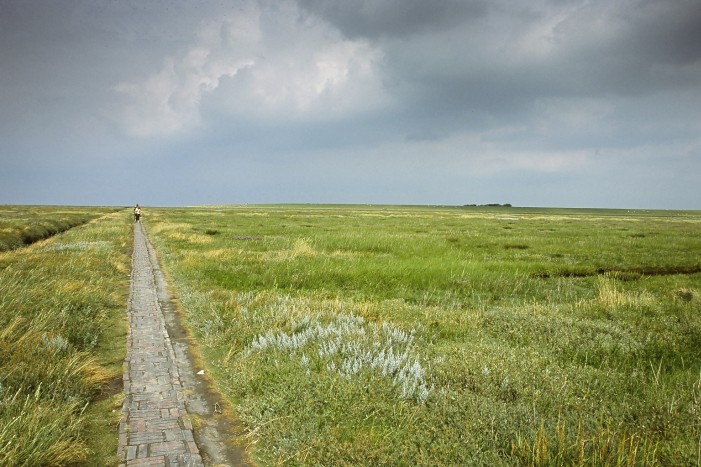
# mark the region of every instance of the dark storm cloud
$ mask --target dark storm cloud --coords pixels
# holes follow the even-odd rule
[[[364,37],[381,44],[386,54],[388,82],[414,80],[419,83],[430,81],[460,101],[467,94],[481,94],[492,100],[495,88],[512,101],[515,93],[538,95],[583,95],[653,91],[663,86],[698,85],[698,69],[680,69],[696,65],[701,57],[701,9],[696,1],[656,1],[532,2],[520,5],[510,2],[389,0],[336,2],[329,0],[299,0],[299,4],[308,11],[324,18],[349,37]]]
[[[630,5],[626,8],[622,8],[616,12],[624,26],[618,45],[618,52],[622,57],[629,54],[639,61],[672,66],[685,66],[698,63],[701,58],[701,6],[697,1],[648,1]]]
[[[356,0],[339,2],[334,0],[298,0],[299,4],[302,8],[327,20],[350,38],[363,37],[371,38],[388,37],[398,37],[461,26],[479,19],[487,14],[489,2],[480,0],[449,0],[435,1],[413,0]]]
[[[413,121],[406,137],[422,133],[447,134],[465,127],[488,129],[498,120],[502,125],[520,124],[526,119],[532,120],[543,103],[572,99],[599,99],[614,102],[618,99],[673,93],[669,98],[684,101],[699,95],[701,79],[701,9],[694,1],[566,2],[536,2],[515,6],[510,2],[471,3],[423,2],[432,12],[417,13],[415,2],[326,2],[309,0],[301,2],[307,9],[323,16],[351,37],[362,35],[381,48],[384,54],[383,67],[387,92],[394,95],[404,118]],[[393,18],[403,18],[400,28],[393,23]],[[632,114],[633,119],[646,118]]]
[[[588,4],[574,11],[553,29],[553,40],[556,53],[551,64],[564,71],[564,77],[573,83],[572,92],[590,95],[620,94],[625,95],[652,93],[681,86],[698,87],[701,77],[699,62],[701,55],[701,9],[696,1],[666,1],[604,2]]]

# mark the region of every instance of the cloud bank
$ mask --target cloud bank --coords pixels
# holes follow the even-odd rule
[[[119,121],[129,135],[141,137],[166,135],[205,125],[202,114],[208,112],[223,118],[234,116],[253,119],[278,118],[283,115],[285,119],[306,118],[310,119],[349,114],[374,106],[373,101],[382,98],[380,63],[382,52],[364,40],[347,39],[327,24],[312,16],[303,15],[294,3],[279,2],[277,7],[266,7],[253,3],[244,5],[233,18],[226,17],[204,22],[198,29],[196,42],[177,56],[167,56],[161,69],[138,81],[118,83],[113,89],[129,98]]]
[[[701,12],[695,0],[537,1],[520,4],[499,0],[445,0],[437,3],[414,0],[241,0],[232,2],[138,1],[8,2],[0,4],[0,82],[0,150],[6,169],[1,177],[0,202],[76,201],[89,197],[95,205],[138,196],[142,204],[176,204],[255,202],[350,202],[448,204],[491,202],[546,205],[698,208],[701,191],[693,176],[701,167]],[[56,174],[78,182],[65,185],[55,181]]]

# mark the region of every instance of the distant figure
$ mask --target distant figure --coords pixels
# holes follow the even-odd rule
[[[139,222],[140,221],[141,213],[141,209],[138,203],[137,203],[134,209],[134,218],[135,222]]]

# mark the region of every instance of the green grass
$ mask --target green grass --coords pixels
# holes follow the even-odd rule
[[[249,432],[241,441],[263,465],[288,462],[293,464],[648,465],[698,464],[701,454],[701,300],[701,212],[546,209],[359,206],[220,207],[150,210],[145,222],[219,387],[231,401]]]
[[[0,252],[9,250],[33,243],[87,222],[100,216],[116,210],[113,208],[76,207],[64,206],[59,207],[43,206],[18,206],[0,205]]]
[[[111,412],[121,392],[122,363],[125,353],[126,335],[124,314],[129,286],[131,236],[129,216],[121,213],[98,216],[93,212],[106,213],[115,209],[94,209],[92,214],[80,213],[82,219],[97,219],[26,247],[0,253],[0,400],[0,465],[61,465],[83,463],[90,465],[116,465],[117,439],[115,426],[120,414]],[[5,221],[16,226],[18,222],[28,222],[32,225],[46,224],[41,218],[60,219],[65,208],[31,209],[24,217],[30,221],[19,221],[17,216]]]
[[[261,464],[572,465],[690,465],[701,461],[701,263],[701,212],[545,209],[360,206],[221,207],[147,210],[145,222],[210,371],[248,431],[239,440]],[[124,319],[130,268],[130,211],[97,218],[112,209],[1,207],[2,233],[15,232],[0,260],[0,465],[84,464],[115,465],[126,327]],[[22,231],[75,213],[78,227],[23,248]]]

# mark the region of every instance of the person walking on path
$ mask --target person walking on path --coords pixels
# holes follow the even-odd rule
[[[141,213],[141,209],[138,203],[137,203],[134,209],[134,218],[135,222],[139,222],[140,221]]]

